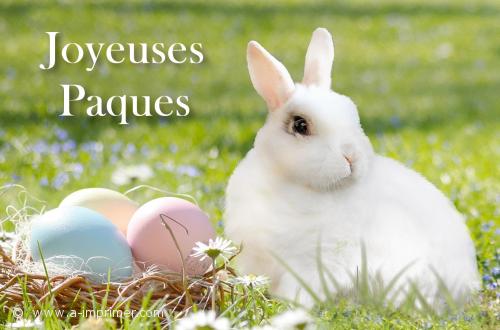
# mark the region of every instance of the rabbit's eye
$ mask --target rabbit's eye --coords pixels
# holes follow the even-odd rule
[[[308,123],[303,117],[299,116],[295,116],[293,117],[292,128],[293,132],[297,134],[304,135],[308,135],[310,134],[309,130]]]

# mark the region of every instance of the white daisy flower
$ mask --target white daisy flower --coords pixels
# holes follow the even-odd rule
[[[6,329],[44,329],[44,322],[39,318],[35,318],[34,320],[20,319],[13,323],[9,323],[5,324]]]
[[[214,311],[198,311],[200,312],[193,313],[179,320],[176,325],[174,329],[177,330],[230,330],[230,321],[226,318],[217,318]]]
[[[313,328],[313,324],[312,319],[306,311],[301,309],[294,310],[288,311],[274,317],[271,322],[272,326],[277,329],[284,330],[304,330]]]
[[[234,278],[233,281],[234,284],[239,284],[243,285],[247,287],[255,288],[259,288],[264,287],[268,285],[270,281],[268,277],[260,275],[256,275],[251,274],[242,276]]]
[[[121,167],[117,168],[113,174],[111,180],[113,183],[120,186],[125,185],[132,183],[145,181],[153,177],[153,170],[149,166],[145,164],[130,166]]]
[[[86,319],[82,322],[76,328],[72,328],[72,330],[102,330],[115,329],[116,322],[112,319],[99,318],[93,317],[91,317]],[[136,326],[145,328],[147,327],[143,324],[140,323]]]
[[[208,245],[202,242],[197,242],[193,250],[192,257],[199,258],[201,262],[208,257],[214,260],[219,256],[223,258],[226,262],[229,261],[229,258],[235,255],[237,251],[237,249],[233,244],[231,240],[227,240],[220,237],[217,237],[215,240],[209,239]]]
[[[272,327],[274,326],[268,325],[263,325],[265,326],[252,327],[252,329],[250,330],[277,330],[279,329]]]

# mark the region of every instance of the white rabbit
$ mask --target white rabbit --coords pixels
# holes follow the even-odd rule
[[[302,278],[320,297],[324,297],[317,269],[317,250],[320,243],[324,267],[332,273],[341,286],[353,286],[352,276],[361,268],[361,247],[365,245],[369,274],[378,274],[386,284],[406,267],[398,283],[405,287],[397,292],[396,303],[402,301],[410,280],[431,304],[439,302],[441,279],[454,299],[468,297],[480,284],[475,249],[463,219],[448,199],[433,185],[422,176],[396,161],[375,154],[367,137],[361,128],[356,106],[349,98],[332,91],[330,74],[334,56],[333,40],[326,29],[318,28],[313,34],[307,51],[303,82],[295,84],[284,66],[254,40],[248,44],[247,57],[249,72],[254,87],[267,104],[269,112],[265,125],[258,131],[254,146],[236,168],[229,181],[226,192],[225,229],[228,237],[243,244],[243,253],[238,257],[240,270],[246,273],[265,274],[272,279],[271,292],[279,296],[298,300],[306,305],[313,302],[298,282],[275,257],[278,256]]]

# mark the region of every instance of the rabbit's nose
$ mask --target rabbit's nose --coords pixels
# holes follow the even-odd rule
[[[352,172],[353,161],[352,156],[350,156],[344,155],[344,157],[347,162],[348,163],[351,170]]]

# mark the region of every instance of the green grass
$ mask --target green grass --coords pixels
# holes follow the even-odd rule
[[[465,216],[475,243],[482,275],[491,275],[492,269],[499,266],[500,205],[500,107],[498,103],[500,48],[498,40],[500,5],[495,1],[470,3],[466,1],[350,1],[302,3],[298,1],[219,1],[210,2],[138,2],[101,1],[82,5],[70,5],[66,2],[38,1],[5,1],[0,4],[0,35],[3,41],[0,56],[0,185],[15,182],[23,185],[34,195],[45,200],[49,208],[55,207],[65,195],[79,188],[101,186],[124,191],[136,184],[117,186],[111,182],[112,173],[120,166],[147,163],[155,170],[154,176],[145,183],[167,190],[194,195],[221,233],[224,187],[233,169],[251,146],[256,132],[265,119],[265,107],[251,86],[246,69],[245,55],[246,43],[252,39],[257,40],[284,62],[296,80],[301,80],[305,52],[312,30],[323,25],[333,33],[336,49],[332,86],[336,91],[351,96],[358,106],[363,125],[377,152],[397,159],[420,172],[441,189]],[[93,72],[85,72],[85,63],[76,65],[60,64],[56,70],[45,72],[37,67],[46,60],[47,42],[45,31],[61,31],[63,42],[194,42],[203,42],[205,61],[198,65],[114,65],[102,62]],[[137,95],[190,95],[192,115],[164,120],[138,118],[127,126],[120,126],[117,119],[93,119],[83,115],[84,108],[77,108],[77,117],[61,119],[62,97],[61,83],[82,84],[91,93],[105,97],[122,94]],[[498,290],[485,289],[484,300],[463,314],[442,318],[409,315],[401,312],[381,311],[340,302],[321,312],[318,323],[326,328],[469,328],[494,327],[499,317]],[[263,303],[264,319],[285,308],[279,302]],[[152,197],[145,190],[133,194],[140,202]],[[56,134],[57,128],[66,131],[69,135],[63,142]],[[56,152],[68,140],[74,140],[77,146],[66,145],[67,151]],[[45,142],[53,147],[51,152],[37,153]],[[0,201],[2,210],[13,201],[4,195]],[[237,319],[240,314],[231,311],[230,318]],[[4,224],[4,230],[12,229],[11,224]]]

